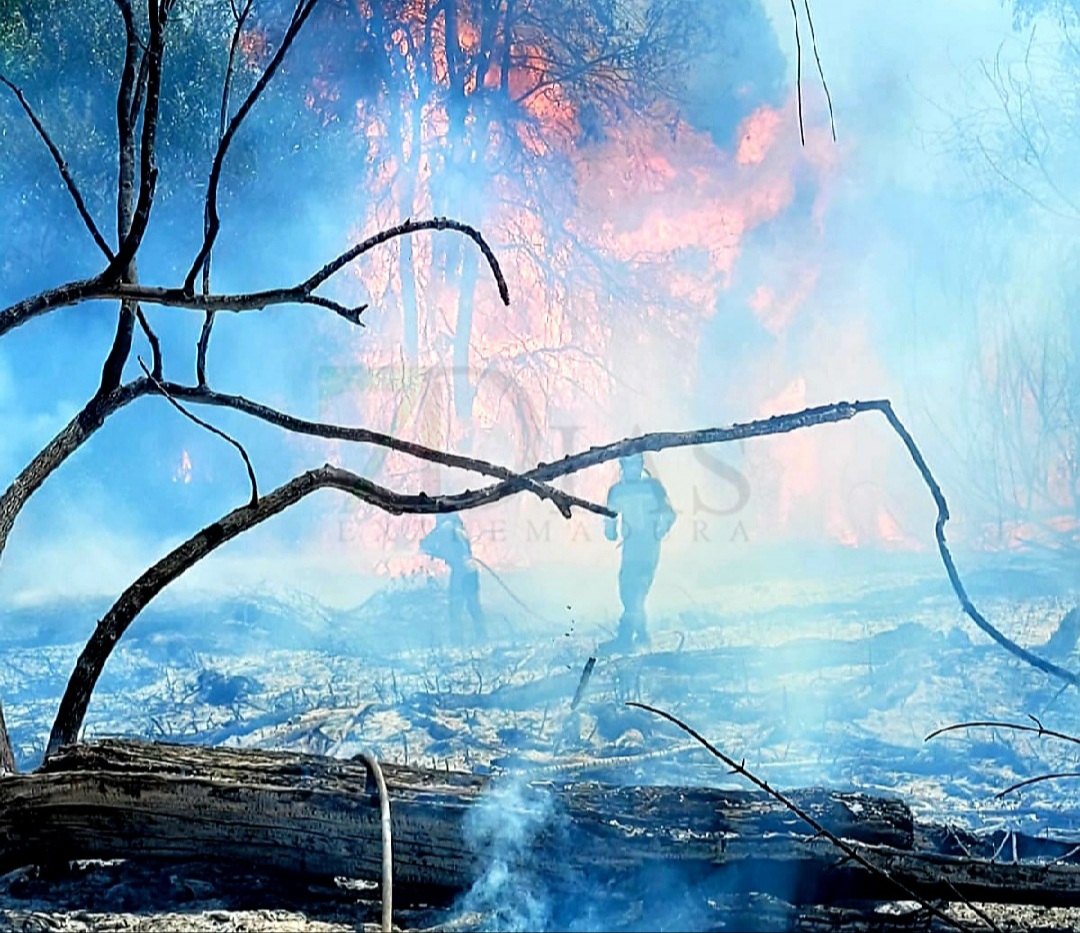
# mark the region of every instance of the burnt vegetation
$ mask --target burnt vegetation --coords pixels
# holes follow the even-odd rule
[[[408,359],[419,355],[419,305],[428,289],[452,304],[457,322],[450,354],[467,362],[476,292],[488,287],[504,307],[513,302],[502,263],[524,262],[570,289],[605,290],[611,260],[590,252],[545,204],[556,198],[569,170],[563,146],[625,120],[663,121],[704,38],[676,1],[637,5],[532,0],[265,4],[114,0],[111,15],[73,21],[64,4],[4,5],[4,84],[22,124],[19,153],[32,142],[56,169],[69,213],[48,224],[53,241],[37,251],[14,235],[2,261],[31,292],[0,311],[0,337],[57,312],[72,322],[109,302],[112,332],[94,391],[68,423],[27,463],[0,496],[0,557],[30,497],[120,412],[155,395],[236,452],[248,477],[250,497],[189,535],[135,579],[100,618],[71,672],[38,771],[16,776],[16,761],[0,709],[0,862],[10,868],[69,846],[63,860],[113,857],[127,845],[149,857],[219,848],[233,857],[298,875],[383,877],[391,822],[386,802],[397,795],[408,816],[396,863],[399,877],[423,897],[473,892],[487,879],[481,859],[462,842],[468,808],[479,808],[487,779],[416,768],[389,769],[312,757],[79,741],[93,691],[121,637],[160,592],[218,548],[323,489],[397,516],[470,510],[524,493],[549,503],[565,519],[580,511],[610,517],[607,507],[554,485],[564,477],[633,454],[808,430],[868,413],[883,417],[910,457],[936,506],[935,541],[953,590],[969,620],[1007,651],[1069,687],[1078,675],[1016,644],[983,615],[968,596],[945,539],[949,505],[915,442],[887,400],[843,402],[729,426],[632,436],[521,470],[356,426],[304,419],[249,397],[214,388],[214,336],[225,314],[266,314],[288,305],[349,323],[355,341],[381,326],[377,305],[351,304],[332,288],[347,266],[377,251],[393,249],[402,301],[401,348]],[[615,882],[673,864],[717,888],[708,922],[845,924],[854,928],[999,928],[981,902],[997,900],[1071,907],[1080,902],[1075,853],[1032,838],[1023,843],[1055,861],[1041,869],[997,864],[985,841],[952,835],[962,852],[947,849],[898,802],[824,792],[779,794],[737,759],[707,747],[769,797],[639,787],[614,791],[575,781],[558,785],[558,819],[531,787],[505,805],[530,828],[542,855],[528,870],[548,870],[561,894],[574,891],[575,873],[596,869],[597,889],[631,901]],[[263,266],[268,281],[245,291],[217,290],[229,253],[221,233],[245,219],[232,215],[224,179],[236,161],[259,186],[260,158],[244,137],[263,111],[284,123],[278,132],[322,145],[357,145],[335,129],[348,117],[383,130],[361,161],[378,228],[299,277],[275,281],[273,255]],[[369,445],[473,475],[473,486],[441,494],[402,491],[335,464],[308,469],[269,489],[259,483],[259,459],[209,418],[226,409],[295,435]],[[478,185],[498,198],[530,205],[524,216],[546,225],[547,254],[533,255],[527,228],[492,242],[471,218],[454,219],[465,190]],[[297,43],[310,33],[326,44],[324,72],[306,77],[308,106],[291,108],[274,92]],[[89,82],[66,88],[55,111],[48,93],[25,90],[51,53],[45,40],[58,42]],[[154,323],[190,311],[200,318],[182,377]],[[211,706],[236,707],[256,684],[207,673],[194,688]],[[76,127],[110,152],[108,160],[69,156],[56,127]],[[194,186],[201,192],[199,222],[183,230],[169,203]],[[95,266],[79,270],[63,266],[73,229],[96,248]],[[451,394],[456,411],[467,416],[477,389],[461,365]],[[423,137],[424,114],[438,104],[452,128],[432,144]],[[540,125],[537,101],[571,103],[576,119]],[[801,874],[799,910],[785,902],[790,886],[769,886],[776,868]],[[169,261],[142,261],[160,215]],[[876,903],[911,900],[919,906],[885,922],[873,916]],[[56,190],[30,184],[27,197],[33,209],[56,207]],[[331,845],[318,828],[328,818],[339,822],[345,846]],[[148,826],[127,801],[139,797],[159,818]],[[477,895],[475,925],[487,923],[494,906]],[[185,829],[185,815],[204,808],[216,818]],[[95,92],[107,87],[116,106],[107,120]],[[5,181],[25,170],[19,158],[5,156]],[[74,801],[86,820],[72,827],[62,813]],[[589,682],[586,674],[570,692],[576,709]],[[235,791],[228,801],[212,792],[216,780]],[[1030,361],[1017,360],[1017,379],[1029,378]],[[339,75],[334,64],[348,59],[362,64]],[[643,922],[623,903],[625,927]],[[180,61],[199,64],[179,80]],[[764,899],[757,911],[739,892]]]

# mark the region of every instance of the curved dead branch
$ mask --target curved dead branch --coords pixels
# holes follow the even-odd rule
[[[944,734],[955,731],[976,728],[984,728],[1001,729],[1031,733],[1043,737],[1054,738],[1076,744],[1080,744],[1080,737],[1045,728],[1037,718],[1029,715],[1035,725],[991,720],[961,722],[942,727],[927,735],[924,741],[929,741]]]
[[[352,260],[378,246],[391,240],[426,230],[440,231],[449,230],[459,232],[472,240],[481,251],[496,281],[503,304],[510,305],[509,291],[498,260],[478,229],[467,224],[444,217],[436,217],[431,219],[416,221],[409,219],[398,225],[379,232],[366,239],[327,264],[304,283],[309,293],[319,286]]]
[[[906,897],[918,903],[934,916],[956,929],[964,931],[969,929],[966,925],[954,919],[868,859],[859,849],[830,831],[798,804],[747,769],[744,761],[738,762],[717,748],[699,733],[674,715],[663,710],[640,702],[630,701],[626,705],[646,711],[662,718],[673,724],[690,736],[711,754],[730,768],[733,773],[741,776],[784,806],[815,831],[815,837],[824,838],[844,854],[846,858],[893,885]],[[989,922],[991,929],[1001,933],[993,923]]]
[[[198,254],[187,275],[183,287],[184,294],[194,294],[195,280],[211,252],[220,228],[220,219],[217,206],[219,183],[224,160],[236,132],[277,71],[289,49],[319,0],[300,0],[276,52],[235,114],[220,139],[210,171],[204,213],[205,219],[204,238]]]
[[[46,757],[61,747],[77,740],[92,692],[108,658],[121,637],[143,608],[170,583],[223,544],[281,512],[319,489],[336,489],[392,514],[433,514],[455,510],[438,497],[399,494],[348,471],[328,464],[301,474],[251,504],[240,507],[202,529],[153,565],[128,587],[100,622],[78,659],[62,699],[46,751]]]
[[[151,374],[140,355],[138,362],[144,373],[161,395],[182,414],[197,425],[223,439],[238,451],[246,468],[251,488],[251,505],[257,504],[258,498],[258,487],[257,480],[253,465],[247,452],[241,444],[227,433],[189,412],[171,395],[158,378]]]
[[[20,512],[32,495],[54,471],[58,468],[100,428],[108,417],[148,391],[151,385],[144,379],[123,386],[104,396],[95,396],[30,462],[0,495],[0,556],[2,556],[12,528]]]
[[[205,387],[193,387],[164,382],[164,387],[174,398],[193,403],[230,408],[297,434],[356,443],[366,443],[403,453],[418,459],[506,481],[521,482],[523,489],[553,503],[564,517],[571,518],[571,507],[577,507],[608,518],[615,514],[605,507],[527,477],[491,462],[441,451],[369,429],[309,421],[279,411],[244,397],[217,392]]]
[[[117,299],[128,302],[139,302],[186,310],[241,312],[262,310],[268,307],[287,304],[306,304],[329,309],[351,323],[360,324],[360,316],[367,306],[346,306],[315,294],[315,290],[348,263],[376,247],[396,238],[428,230],[436,231],[449,230],[461,233],[473,240],[481,250],[495,279],[502,302],[509,304],[508,286],[497,259],[479,231],[468,225],[443,217],[437,217],[427,220],[409,221],[367,238],[344,252],[304,281],[292,286],[244,293],[199,295],[186,293],[183,288],[170,288],[111,280],[106,275],[70,282],[19,301],[0,312],[0,336],[36,317],[53,310],[99,299]]]
[[[898,418],[887,399],[855,403],[857,411],[878,411],[884,416],[896,434],[900,437],[934,500],[938,512],[935,527],[935,539],[952,588],[965,614],[990,638],[1015,656],[1036,668],[1075,686],[1080,685],[1080,678],[1077,674],[1044,659],[1025,649],[1007,637],[983,616],[971,601],[961,580],[945,536],[945,526],[950,518],[950,511],[943,493],[913,438]]]
[[[491,462],[449,453],[367,429],[303,420],[242,397],[215,392],[210,389],[161,381],[161,388],[174,399],[192,403],[233,409],[294,433],[353,443],[365,443],[387,448],[422,460],[519,484],[521,488],[553,503],[564,517],[569,517],[574,506],[608,517],[613,514],[604,507],[529,478]],[[0,558],[19,513],[36,489],[102,426],[107,418],[133,401],[158,390],[150,380],[141,377],[107,395],[91,400],[31,461],[0,496]]]
[[[230,4],[234,20],[234,27],[223,81],[218,133],[218,147],[222,144],[228,125],[231,91],[237,56],[244,25],[251,11],[253,0],[245,0],[239,8],[234,1]],[[215,312],[207,310],[197,345],[196,366],[197,383],[202,386],[207,384],[206,371],[206,358],[213,327]],[[202,270],[202,294],[209,294],[210,288],[212,249],[207,253]],[[209,193],[207,205],[204,211],[204,237],[210,234]]]

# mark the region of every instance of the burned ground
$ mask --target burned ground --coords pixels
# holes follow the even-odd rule
[[[1076,693],[1018,661],[971,629],[939,577],[877,570],[785,584],[732,586],[697,596],[695,605],[656,615],[651,652],[599,658],[578,709],[570,709],[585,663],[606,635],[603,620],[575,618],[545,623],[491,594],[502,621],[488,645],[449,645],[441,620],[440,584],[422,577],[391,584],[355,610],[333,610],[307,599],[250,595],[227,602],[178,599],[146,613],[112,659],[91,706],[86,738],[125,734],[170,741],[298,750],[346,758],[369,750],[385,761],[544,780],[585,778],[618,784],[739,786],[739,781],[680,732],[624,702],[637,699],[671,710],[775,786],[847,789],[903,797],[918,819],[955,829],[959,847],[967,832],[991,834],[999,858],[1023,857],[1023,837],[1043,835],[1080,842],[1076,782],[1046,782],[997,799],[996,794],[1015,783],[1043,773],[1075,770],[1073,746],[1042,737],[982,728],[924,741],[935,728],[970,719],[1023,720],[1028,713],[1065,732],[1079,731]],[[11,612],[3,625],[7,663],[0,683],[17,752],[28,766],[39,756],[63,682],[97,606],[80,604]],[[1023,645],[1045,644],[1075,600],[1065,577],[1017,563],[971,576],[984,612]],[[24,878],[3,888],[3,907],[25,911],[33,885]],[[446,922],[456,915],[442,911],[433,922]]]

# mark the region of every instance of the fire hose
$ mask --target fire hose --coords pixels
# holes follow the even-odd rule
[[[474,556],[471,559],[493,577],[500,586],[518,605],[535,618],[540,621],[550,624],[554,624],[551,620],[539,614],[523,601],[495,571],[495,570],[478,558]]]
[[[382,879],[381,884],[382,909],[381,914],[381,933],[390,933],[392,929],[393,870],[392,841],[389,794],[380,764],[373,754],[364,751],[360,756],[374,779],[376,785],[380,810]]]

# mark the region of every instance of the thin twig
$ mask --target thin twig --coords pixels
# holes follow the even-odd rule
[[[153,376],[140,355],[138,362],[144,373],[167,400],[179,411],[194,423],[225,440],[237,449],[243,459],[248,475],[251,486],[251,494],[250,507],[258,504],[258,492],[256,476],[250,458],[242,445],[228,434],[196,416],[184,408],[176,399],[171,396],[161,381]]]
[[[56,309],[80,304],[90,300],[115,298],[190,310],[248,312],[284,304],[304,304],[327,308],[353,324],[361,324],[360,317],[368,305],[346,306],[314,294],[315,290],[351,260],[392,239],[426,230],[452,230],[463,233],[476,243],[487,260],[504,304],[509,304],[509,290],[498,261],[478,230],[468,225],[442,217],[427,220],[406,222],[370,237],[346,251],[301,283],[287,287],[244,293],[217,295],[188,294],[183,288],[168,288],[117,281],[106,274],[86,279],[72,281],[21,300],[0,311],[0,337],[36,317]]]
[[[745,762],[738,762],[721,751],[691,727],[672,714],[644,703],[629,701],[626,705],[647,711],[671,722],[698,742],[714,756],[725,763],[733,772],[742,776],[781,804],[814,829],[817,835],[828,840],[850,860],[893,885],[908,898],[917,902],[934,916],[957,929],[967,931],[968,927],[945,913],[905,885],[871,862],[853,846],[827,829],[817,820],[784,794],[776,790],[745,767]],[[991,923],[993,929],[998,929]]]
[[[207,222],[201,247],[184,281],[183,289],[186,294],[193,294],[196,278],[212,249],[220,228],[217,199],[222,167],[234,136],[250,111],[276,73],[289,49],[319,0],[300,0],[277,50],[230,122],[218,145],[209,176],[204,213]]]
[[[1028,786],[1047,781],[1068,778],[1080,778],[1080,772],[1059,772],[1036,776],[1017,783],[995,794],[995,799],[999,799],[1013,792]]]
[[[790,3],[793,15],[796,47],[797,53],[797,101],[798,119],[801,145],[805,146],[805,137],[802,102],[801,71],[801,44],[799,30],[798,15],[795,0],[790,0]]]
[[[976,728],[998,728],[1031,733],[1041,736],[1046,736],[1059,739],[1080,745],[1080,738],[1045,728],[1039,720],[1031,716],[1036,725],[1032,726],[1004,721],[974,721],[958,723],[939,728],[927,735],[924,741],[928,741],[943,734],[954,731]]]
[[[252,7],[252,0],[246,0],[239,9],[234,0],[230,0],[231,9],[235,20],[235,26],[231,40],[223,83],[219,117],[218,140],[219,147],[227,128],[230,96],[238,49],[243,27]],[[207,310],[197,346],[196,369],[197,381],[200,386],[207,384],[206,371],[206,358],[214,322],[215,312]],[[202,271],[202,293],[206,296],[210,291],[211,266],[213,253],[212,249],[207,252]],[[204,211],[204,237],[210,234],[210,226],[209,203]]]
[[[824,74],[816,42],[816,37],[812,19],[809,0],[804,0],[805,8],[809,26],[812,42],[813,51],[823,89],[827,100],[831,132],[833,141],[836,142],[837,138],[834,116],[833,104],[831,98]]]
[[[151,347],[152,365],[151,378],[159,381],[163,379],[163,362],[160,341],[156,334],[151,327],[141,307],[136,304],[136,314],[138,322]]]
[[[114,258],[114,254],[87,208],[82,195],[70,172],[68,164],[30,105],[21,89],[4,76],[0,74],[0,81],[13,92],[51,155],[65,184],[79,214],[98,247],[110,262]]]

